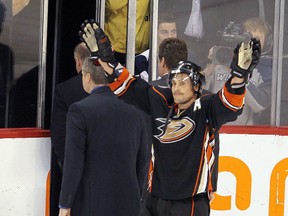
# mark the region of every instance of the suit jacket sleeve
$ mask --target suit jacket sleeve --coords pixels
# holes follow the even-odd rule
[[[64,164],[64,170],[61,190],[60,197],[59,205],[69,208],[72,206],[79,184],[81,180],[83,171],[84,163],[84,156],[86,145],[86,127],[83,119],[85,119],[81,113],[81,109],[77,103],[70,106],[67,116],[66,139],[65,157]]]
[[[148,133],[148,132],[145,119],[143,117],[143,126],[141,134],[141,140],[137,156],[137,162],[136,166],[137,172],[137,176],[139,185],[140,193],[142,194],[143,187],[148,177],[147,177],[149,165],[150,151],[151,145],[149,144]]]
[[[50,130],[51,136],[51,142],[54,149],[55,153],[60,161],[63,162],[64,158],[65,145],[66,127],[66,117],[68,109],[68,108],[64,100],[64,99],[60,86],[56,86],[54,98],[54,100]]]

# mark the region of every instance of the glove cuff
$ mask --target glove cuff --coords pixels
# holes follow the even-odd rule
[[[232,77],[231,77],[226,81],[225,85],[229,92],[235,94],[243,94],[245,91],[245,87],[243,87],[247,84],[244,82],[235,84],[231,84]]]
[[[252,76],[252,72],[250,70],[246,70],[239,68],[240,69],[232,68],[231,72],[231,76],[233,77],[244,78],[244,83],[247,83],[251,77]]]
[[[91,52],[90,57],[92,60],[97,59],[99,59],[99,55],[98,51],[96,52]]]
[[[114,70],[118,67],[119,63],[120,62],[114,61],[116,62],[107,62],[108,66]]]

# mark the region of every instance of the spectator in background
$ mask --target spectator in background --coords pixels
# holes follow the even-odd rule
[[[217,34],[218,30],[223,30],[226,25],[229,21],[233,21],[236,23],[240,23],[244,20],[250,17],[262,17],[266,14],[271,13],[271,2],[274,6],[274,1],[265,1],[265,8],[262,7],[259,0],[243,0],[239,1],[231,0],[217,0],[219,1],[211,0],[177,0],[179,1],[171,0],[159,0],[159,12],[171,11],[175,14],[177,25],[177,30],[178,36],[186,41],[188,48],[192,49],[197,54],[194,61],[204,68],[207,63],[207,54],[212,46],[216,44],[218,39]]]
[[[53,106],[51,120],[51,124],[50,128],[52,149],[51,182],[51,190],[50,209],[51,215],[58,215],[58,204],[62,178],[63,168],[64,155],[66,134],[66,118],[68,110],[71,104],[77,101],[81,100],[89,95],[83,88],[82,79],[82,74],[81,72],[84,59],[90,56],[90,53],[87,48],[83,42],[76,45],[74,49],[74,53],[75,67],[77,75],[55,86]]]
[[[63,178],[59,205],[60,209],[59,216],[68,216],[72,215],[79,216],[93,215],[102,216],[137,216],[140,211],[140,200],[143,184],[147,176],[149,156],[147,141],[148,136],[145,119],[138,109],[119,100],[110,89],[102,66],[95,66],[88,58],[84,63],[82,69],[83,76],[82,77],[84,88],[90,95],[84,99],[71,105],[68,112],[67,119],[67,129]]]
[[[2,43],[0,43],[0,128],[7,127],[8,125],[8,113],[10,101],[10,92],[14,76],[14,56],[12,51],[10,47]],[[0,35],[1,35],[3,24],[5,20],[6,8],[3,2],[0,0]]]
[[[120,0],[116,1],[112,0],[105,0],[105,23],[104,27],[108,35],[115,50],[115,56],[119,62],[125,65],[126,63],[126,37],[128,9],[128,0]],[[149,0],[138,0],[136,8],[136,31],[135,54],[139,54],[148,49],[149,45],[149,36],[150,16],[149,12],[150,8]]]
[[[159,47],[158,62],[158,71],[159,77],[157,80],[151,81],[148,83],[154,86],[158,85],[161,86],[168,86],[169,77],[169,73],[172,69],[176,67],[180,61],[186,61],[187,59],[187,47],[186,42],[182,40],[174,37],[165,39],[161,42]]]
[[[271,50],[272,41],[270,25],[265,21],[259,18],[249,18],[243,22],[242,27],[243,31],[240,35],[249,34],[260,39],[263,50],[259,63],[253,71],[252,76],[247,87],[247,93],[245,99],[245,105],[242,113],[235,122],[228,123],[232,125],[251,125],[260,123],[260,119],[262,124],[269,124],[270,120],[271,93],[272,79],[272,57],[265,55],[263,55]],[[206,89],[214,93],[218,92],[226,81],[230,78],[230,72],[231,70],[230,65],[224,65],[217,61],[220,59],[224,60],[223,62],[231,62],[232,58],[225,60],[220,55],[224,56],[224,50],[217,50],[217,53],[215,54],[216,49],[213,47],[210,52],[209,57],[214,63],[207,66],[207,67],[204,71],[206,75],[207,81],[205,88]],[[213,58],[217,58],[218,60],[213,60]],[[228,46],[226,50],[230,50]],[[231,57],[233,54],[231,50]]]
[[[166,13],[164,12],[159,14],[158,21],[158,28],[157,37],[157,39],[159,47],[161,43],[164,39],[169,38],[177,38],[177,32],[176,21],[175,16],[171,13]],[[149,70],[149,49],[136,56],[135,61],[135,72],[134,70],[135,75],[139,76],[143,79],[148,82],[150,73]],[[189,48],[188,51],[188,58],[189,60],[193,60],[193,56],[192,52]],[[158,75],[161,76],[160,72],[158,70]],[[187,58],[184,59],[187,60]]]

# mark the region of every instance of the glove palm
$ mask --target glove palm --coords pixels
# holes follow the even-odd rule
[[[240,78],[244,78],[244,82],[247,82],[249,78],[251,78],[253,70],[257,65],[259,61],[261,54],[261,48],[260,41],[256,38],[252,38],[249,42],[248,44],[240,43],[237,46],[234,50],[234,54],[231,66],[232,72],[231,70],[231,75]]]
[[[84,42],[91,53],[91,56],[95,56],[95,57],[99,55],[98,52],[98,47],[97,42],[95,39],[95,31],[98,27],[98,25],[94,22],[89,23],[86,19],[82,25],[81,24],[82,31],[79,31],[80,40]]]
[[[118,63],[115,58],[114,55],[114,51],[112,48],[111,43],[108,37],[104,32],[99,26],[100,25],[93,20],[92,19],[89,23],[87,20],[81,25],[82,31],[79,32],[80,38],[84,42],[91,52],[91,59],[96,59],[100,58],[103,62],[107,62],[107,63],[110,67],[114,69],[117,67]]]

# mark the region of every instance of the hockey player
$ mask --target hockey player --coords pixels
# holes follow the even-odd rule
[[[234,57],[231,64],[231,77],[218,93],[200,96],[205,79],[202,70],[199,66],[189,61],[179,62],[178,67],[171,71],[169,79],[171,88],[153,87],[143,81],[132,76],[129,71],[115,60],[109,39],[98,25],[94,21],[86,22],[82,26],[80,36],[89,48],[91,52],[91,58],[95,60],[95,64],[100,63],[103,67],[110,83],[110,87],[120,98],[141,108],[151,116],[153,134],[154,158],[153,168],[150,173],[149,189],[150,193],[146,198],[142,215],[159,216],[208,216],[210,212],[210,202],[217,187],[219,145],[217,137],[219,128],[227,122],[235,120],[242,110],[246,90],[245,86],[251,75],[253,68],[257,65],[260,55],[260,44],[258,39],[252,38],[249,44],[240,43],[234,50]]]

